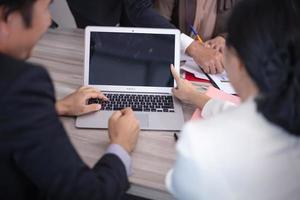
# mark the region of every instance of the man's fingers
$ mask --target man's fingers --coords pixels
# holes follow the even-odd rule
[[[108,98],[101,92],[97,89],[96,88],[88,87],[90,88],[86,88],[85,87],[84,92],[89,93],[98,93],[102,95],[100,96],[102,96],[104,100],[108,100]]]
[[[210,72],[208,73],[212,74],[216,74],[217,70],[216,69],[216,64],[215,63],[211,65],[210,64],[209,70]]]
[[[223,64],[221,62],[217,62],[216,65],[216,73],[222,73],[224,70]]]
[[[216,69],[217,73],[222,73],[224,71],[223,58],[224,58],[222,54],[220,52],[217,57],[217,59],[215,63],[216,65]]]
[[[125,120],[134,125],[135,124],[137,125],[136,129],[139,128],[139,122],[136,118],[132,109],[130,108],[126,108],[122,110],[121,109],[122,117],[123,118],[125,118]]]
[[[101,99],[105,101],[109,100],[108,99],[106,96],[99,92],[90,92],[86,94],[85,93],[85,98],[88,99],[93,98],[97,98]]]
[[[219,46],[216,44],[215,44],[211,46],[213,47],[212,48],[218,51],[219,51]]]
[[[205,44],[204,42],[204,47],[207,48],[211,48],[211,43],[210,42],[206,42]]]
[[[117,111],[113,113],[110,119],[112,121],[116,121],[122,116],[122,112],[121,111]]]
[[[79,88],[78,91],[85,92],[83,93],[88,94],[92,93],[94,97],[90,97],[93,98],[100,98],[104,100],[108,100],[108,99],[102,92],[97,89],[92,87],[87,87],[83,86]],[[95,95],[97,93],[100,95]]]
[[[208,48],[212,48],[212,47],[214,44],[215,43],[211,40],[209,40],[204,43],[204,47]]]
[[[83,113],[86,114],[93,112],[98,111],[101,109],[101,105],[97,104],[92,104],[90,105],[86,105],[84,108],[84,109]]]
[[[201,66],[202,70],[206,73],[209,73],[210,72],[209,68],[210,70],[209,64],[206,64]]]
[[[85,92],[100,92],[100,91],[94,88],[88,87],[87,87],[82,90]]]
[[[174,65],[173,64],[170,66],[171,72],[174,78],[177,83],[178,84],[180,80],[180,76],[179,75],[176,71]]]
[[[122,110],[121,111],[122,114],[125,115],[134,115],[134,113],[132,109],[128,107],[129,108],[126,108]]]

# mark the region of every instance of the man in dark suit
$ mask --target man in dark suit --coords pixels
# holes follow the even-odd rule
[[[121,198],[129,187],[128,178],[131,162],[129,154],[133,151],[138,137],[139,127],[131,109],[127,109],[114,113],[109,123],[110,144],[105,154],[92,169],[86,166],[80,158],[71,144],[59,119],[57,114],[70,115],[80,115],[100,108],[96,105],[85,105],[86,100],[92,97],[107,99],[100,92],[90,88],[82,88],[59,102],[55,102],[54,89],[49,76],[45,69],[23,61],[30,56],[31,51],[35,44],[48,28],[51,22],[48,7],[51,0],[0,0],[0,89],[2,93],[0,97],[1,108],[0,113],[0,199],[27,200],[42,199],[80,199],[84,200],[105,199],[117,200]]]
[[[127,27],[139,27],[162,28],[176,28],[168,20],[160,15],[153,7],[153,0],[67,0],[68,4],[77,24],[78,28],[84,28],[89,25],[94,26],[115,26],[117,25]],[[215,49],[207,47],[203,45],[184,34],[181,34],[181,50],[191,56],[206,73],[219,73],[223,71],[223,55]]]
[[[126,27],[146,27],[169,28],[176,28],[166,20],[155,11],[152,7],[152,0],[88,0],[90,1],[82,0],[67,0],[68,4],[75,19],[76,23],[79,28],[84,28],[88,25],[109,26],[114,26],[118,25]]]

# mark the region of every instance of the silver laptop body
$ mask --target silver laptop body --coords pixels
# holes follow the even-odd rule
[[[181,130],[184,122],[181,103],[172,95],[171,90],[176,84],[170,72],[170,64],[174,64],[176,70],[179,72],[180,64],[180,30],[170,29],[127,28],[115,27],[87,27],[85,34],[85,55],[84,78],[84,85],[97,88],[103,92],[110,100],[109,102],[101,102],[102,110],[94,113],[78,117],[76,121],[76,127],[81,128],[97,128],[104,129],[108,128],[108,120],[114,111],[127,107],[132,107],[140,123],[141,130],[153,130],[176,131]],[[91,99],[91,103],[97,103],[97,99]]]

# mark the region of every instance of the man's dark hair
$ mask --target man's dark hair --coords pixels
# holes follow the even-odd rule
[[[240,58],[244,63],[249,74],[260,90],[260,96],[256,99],[258,111],[262,113],[269,121],[280,126],[285,129],[290,133],[294,135],[300,136],[300,0],[244,0],[235,8],[228,25],[228,31],[227,46],[234,48]]]
[[[2,19],[7,20],[8,16],[12,13],[16,11],[20,12],[21,15],[23,19],[24,23],[26,27],[30,27],[31,26],[32,18],[33,6],[36,1],[37,0],[0,0],[0,7],[3,7]]]

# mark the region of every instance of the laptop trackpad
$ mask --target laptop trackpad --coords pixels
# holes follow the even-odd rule
[[[140,127],[142,128],[146,128],[149,127],[149,118],[148,114],[146,114],[136,113],[135,115],[137,119],[138,119],[140,123]]]

